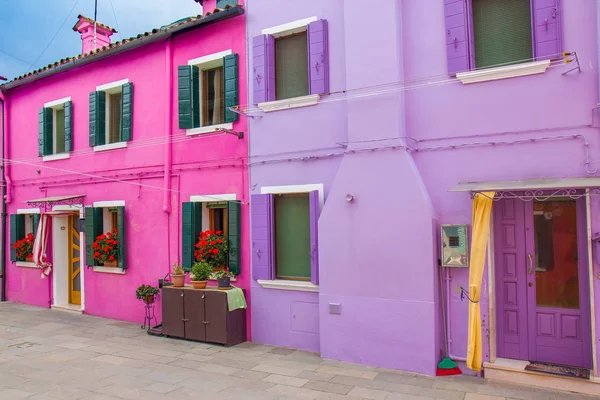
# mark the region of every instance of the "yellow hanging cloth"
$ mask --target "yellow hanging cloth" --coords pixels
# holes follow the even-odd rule
[[[475,194],[473,202],[471,250],[470,257],[469,284],[469,299],[468,340],[467,357],[466,366],[476,372],[481,371],[482,361],[482,340],[480,306],[479,302],[481,293],[482,279],[486,255],[487,243],[489,235],[492,206],[495,192],[484,192]]]

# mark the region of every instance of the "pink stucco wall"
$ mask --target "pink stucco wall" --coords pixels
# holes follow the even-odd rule
[[[170,270],[170,265],[179,259],[181,251],[181,202],[190,201],[190,196],[233,193],[242,203],[241,226],[241,271],[236,284],[243,288],[249,288],[248,228],[248,213],[247,134],[241,139],[231,135],[216,134],[187,137],[184,130],[178,129],[177,66],[187,64],[188,60],[230,49],[239,55],[239,99],[246,99],[245,14],[234,18],[177,35],[172,38],[171,77],[166,77],[167,42],[161,41],[11,90],[7,92],[9,117],[7,142],[8,158],[24,162],[11,164],[8,170],[12,183],[12,200],[8,206],[9,215],[21,208],[28,208],[25,200],[49,196],[85,194],[84,205],[90,206],[97,201],[124,200],[126,205],[127,269],[125,275],[107,274],[84,269],[85,295],[85,313],[124,320],[142,322],[144,305],[135,299],[135,288],[143,283],[156,285]],[[128,78],[134,87],[133,118],[133,138],[126,148],[94,153],[88,144],[89,96],[96,86]],[[38,132],[37,113],[44,103],[70,96],[73,103],[73,150],[69,159],[44,163],[38,155]],[[50,300],[48,280],[40,278],[39,270],[17,267],[7,259],[7,300],[48,307]],[[172,136],[172,155],[171,175],[165,180],[167,125]],[[242,118],[232,126],[235,131],[247,133],[246,118]],[[168,86],[170,78],[173,100],[172,108],[168,109]],[[171,201],[170,210],[166,201],[169,196]],[[159,322],[161,317],[157,306]]]

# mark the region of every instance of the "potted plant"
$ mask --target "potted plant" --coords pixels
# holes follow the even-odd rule
[[[94,251],[94,260],[102,264],[107,267],[118,267],[118,233],[116,228],[110,232],[97,236],[96,240],[91,246]]]
[[[176,287],[183,287],[185,283],[185,273],[182,266],[179,264],[175,263],[173,266],[173,272],[171,273],[171,277],[173,282],[173,286]]]
[[[218,289],[221,290],[226,290],[231,289],[230,280],[230,279],[232,275],[227,268],[225,268],[220,270],[215,273],[215,277],[217,278],[218,285]]]
[[[195,250],[195,257],[197,261],[203,261],[211,265],[213,271],[225,268],[227,263],[228,247],[227,239],[220,230],[215,231],[211,230],[206,230],[208,231],[201,232],[198,239]]]
[[[34,237],[32,233],[28,233],[25,238],[16,241],[13,247],[16,251],[16,261],[32,261],[32,257]]]
[[[203,289],[206,287],[208,279],[210,278],[212,271],[212,267],[209,263],[202,261],[197,261],[192,267],[190,275],[192,284],[195,289]]]
[[[138,300],[142,300],[145,304],[150,304],[154,303],[154,296],[158,294],[159,293],[159,289],[150,285],[141,284],[136,290],[136,297]]]

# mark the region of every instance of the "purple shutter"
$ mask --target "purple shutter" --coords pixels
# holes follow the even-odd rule
[[[469,71],[469,65],[468,38],[467,7],[466,0],[445,0],[445,16],[446,36],[447,58],[448,73],[453,76],[458,72]]]
[[[311,273],[311,282],[317,286],[319,283],[319,273],[318,250],[318,222],[320,211],[319,190],[309,192],[310,223],[310,239]]]
[[[309,65],[309,80],[310,84],[309,91],[310,94],[325,94],[329,92],[329,70],[328,47],[328,27],[327,20],[322,19],[308,24],[308,43]]]
[[[263,279],[267,280],[273,278],[273,254],[272,250],[273,236],[273,197],[269,194],[257,194],[251,196],[251,216],[252,250],[252,262],[253,280]]]
[[[534,10],[533,22],[535,25],[534,37],[535,41],[535,56],[537,60],[557,58],[562,51],[562,36],[561,25],[560,0],[533,0]]]
[[[275,100],[275,73],[274,50],[274,38],[270,35],[261,35],[253,37],[253,100],[254,104]]]
[[[260,35],[253,38],[253,99],[255,104],[261,103],[266,101],[267,95],[267,35]]]

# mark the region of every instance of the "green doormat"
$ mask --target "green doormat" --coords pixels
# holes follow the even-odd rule
[[[571,377],[589,380],[590,376],[590,370],[585,368],[567,366],[555,364],[536,362],[530,362],[525,368],[525,370],[551,374],[555,375]]]

